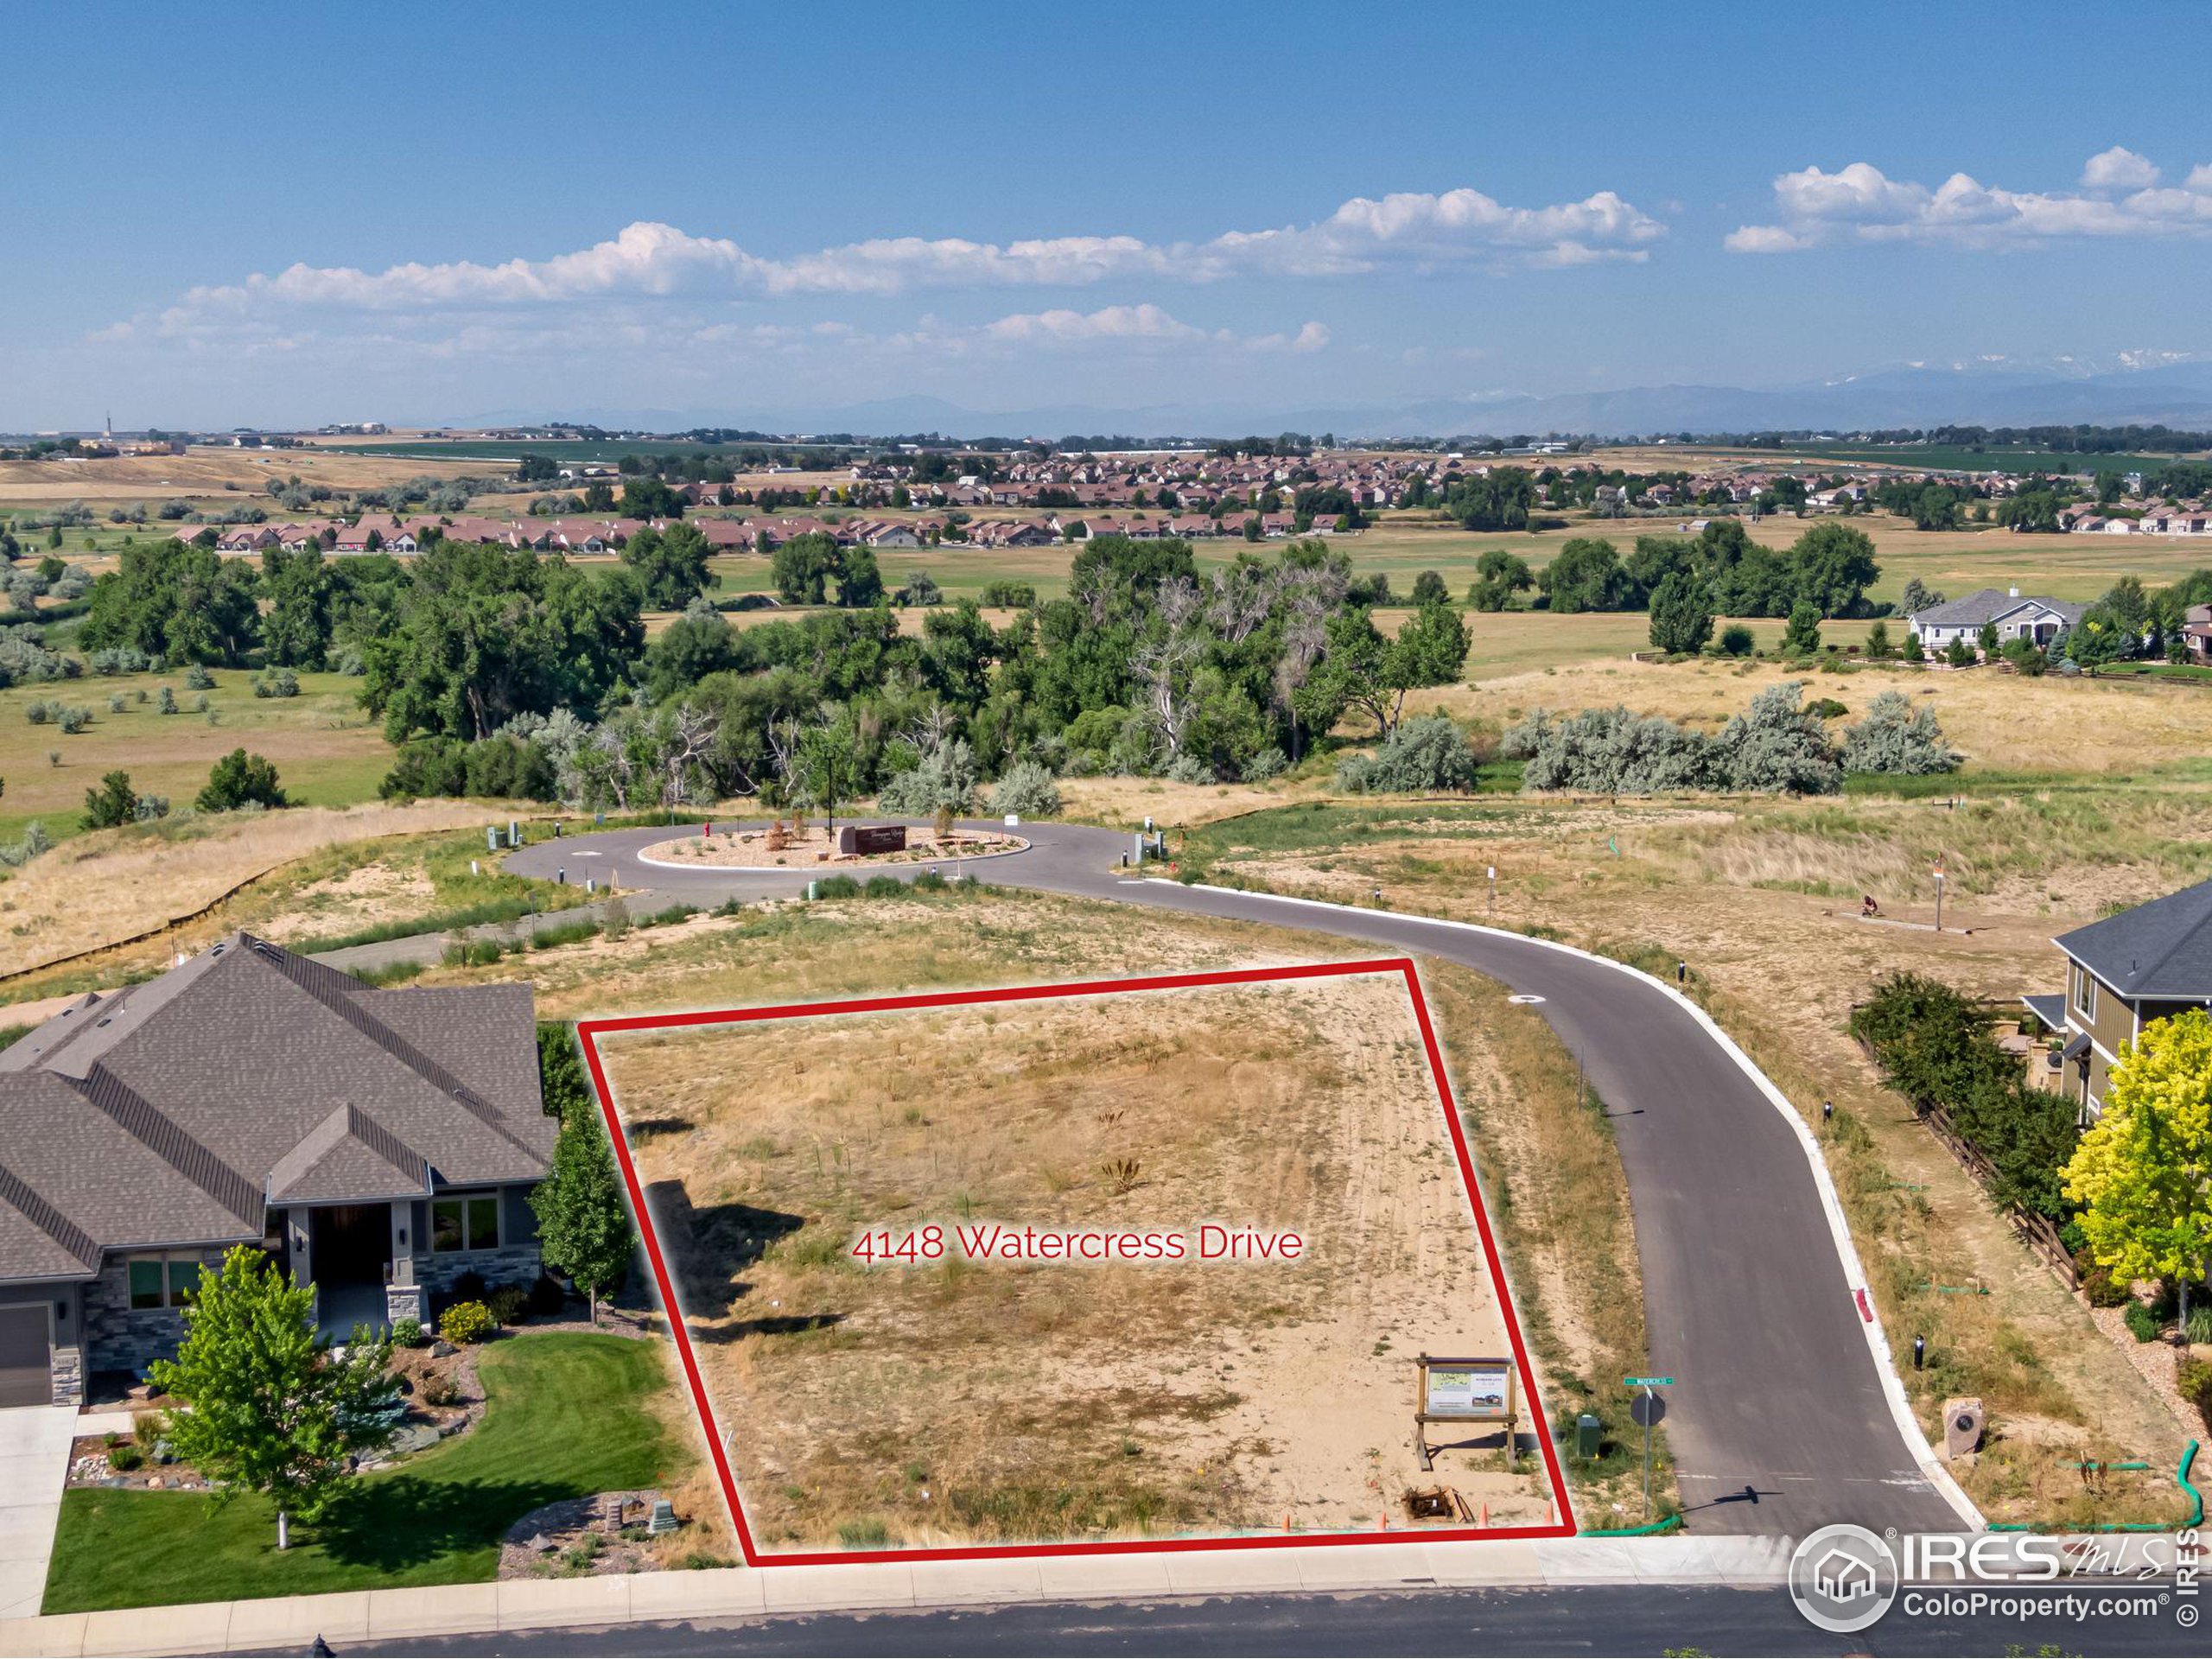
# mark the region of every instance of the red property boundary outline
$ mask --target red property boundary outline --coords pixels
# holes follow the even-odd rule
[[[1502,1541],[1573,1537],[1578,1531],[1563,1474],[1452,1090],[1441,1049],[1412,957],[1395,957],[1254,969],[1160,975],[988,989],[900,995],[754,1007],[607,1018],[578,1021],[578,1038],[647,1253],[658,1292],[747,1564],[756,1567],[1336,1546],[1441,1541]],[[606,1035],[858,1013],[878,1013],[1378,975],[1400,975],[1406,988],[1509,1338],[1524,1400],[1529,1402],[1539,1446],[1559,1519],[1547,1525],[1365,1531],[830,1551],[762,1552],[755,1543],[672,1281],[604,1070],[598,1039]]]

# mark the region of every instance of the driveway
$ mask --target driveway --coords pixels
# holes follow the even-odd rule
[[[79,1414],[73,1407],[34,1406],[0,1409],[0,1618],[31,1617],[41,1610],[73,1436],[79,1432]]]

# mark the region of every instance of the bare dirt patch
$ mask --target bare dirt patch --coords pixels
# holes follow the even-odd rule
[[[1374,1528],[1409,1485],[1446,1480],[1497,1525],[1544,1522],[1549,1497],[1533,1458],[1510,1474],[1497,1446],[1442,1454],[1435,1476],[1418,1476],[1410,1445],[1411,1357],[1419,1351],[1506,1352],[1499,1310],[1400,981],[1384,978],[745,1026],[610,1039],[608,1067],[759,1538],[766,1548],[1077,1539],[1292,1525],[1300,1530]],[[856,1234],[968,1223],[1187,1232],[1208,1221],[1304,1237],[1297,1262],[1081,1266],[947,1258],[925,1267],[864,1268],[849,1255]]]

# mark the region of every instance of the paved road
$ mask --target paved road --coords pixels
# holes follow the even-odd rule
[[[1799,1535],[1836,1520],[1923,1530],[1956,1530],[1961,1518],[1925,1478],[1892,1415],[1802,1145],[1792,1128],[1705,1027],[1669,995],[1642,978],[1516,935],[1478,931],[1389,912],[1315,907],[1281,898],[1120,879],[1116,867],[1129,836],[1080,826],[1028,825],[1029,849],[967,867],[989,882],[1329,933],[1459,963],[1543,1000],[1542,1013],[1583,1063],[1613,1116],[1637,1227],[1653,1372],[1678,1378],[1668,1421],[1684,1504],[1694,1531]],[[647,910],[663,896],[700,905],[803,891],[806,875],[647,868],[637,855],[671,830],[634,830],[543,842],[509,856],[511,871],[582,885],[586,874],[652,893],[632,902]]]
[[[1669,1650],[1772,1655],[1996,1655],[2005,1653],[2201,1654],[2202,1632],[2180,1627],[2171,1611],[2075,1621],[2063,1617],[2002,1618],[1991,1614],[1910,1618],[1897,1608],[1871,1630],[1851,1637],[1825,1635],[1801,1618],[1783,1591],[1707,1586],[1595,1585],[1569,1588],[1427,1592],[1345,1597],[1269,1595],[1110,1605],[1030,1605],[980,1611],[787,1617],[745,1621],[533,1630],[338,1647],[340,1655],[707,1656],[713,1655],[1262,1655],[1660,1654]],[[2156,1594],[2164,1585],[2120,1586]]]

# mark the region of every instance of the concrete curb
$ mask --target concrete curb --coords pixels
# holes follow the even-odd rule
[[[1336,1594],[1479,1587],[1550,1588],[1596,1584],[1724,1584],[1756,1587],[1784,1582],[1790,1545],[1784,1539],[1669,1538],[1403,1544],[1230,1552],[705,1570],[366,1591],[0,1620],[0,1653],[74,1659],[156,1654],[205,1654],[262,1648],[305,1649],[318,1635],[334,1645],[561,1627],[758,1618],[775,1615],[1157,1599],[1240,1593]]]
[[[1805,1154],[1849,1288],[1863,1301],[1862,1329],[1875,1361],[1890,1413],[1925,1478],[1970,1529],[1985,1529],[1986,1520],[1939,1459],[1911,1410],[1865,1274],[1816,1138],[1786,1096],[1702,1007],[1666,982],[1623,962],[1556,941],[1484,925],[1393,911],[1382,912],[1331,901],[1189,883],[1198,890],[1247,899],[1259,899],[1355,915],[1386,914],[1402,919],[1529,944],[1604,965],[1643,981],[1681,1007],[1733,1061],[1782,1116]]]

